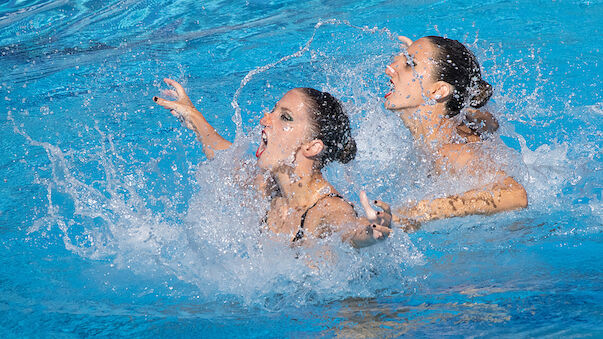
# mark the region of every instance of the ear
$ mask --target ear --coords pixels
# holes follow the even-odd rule
[[[314,139],[303,145],[302,146],[302,153],[305,157],[310,158],[316,157],[318,155],[322,152],[324,148],[324,144],[322,140],[316,139]]]
[[[446,82],[442,81],[437,81],[431,86],[430,93],[429,97],[437,102],[443,102],[447,101],[450,95],[452,94],[453,90],[453,86]]]

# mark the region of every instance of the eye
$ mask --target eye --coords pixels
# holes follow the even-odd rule
[[[413,59],[408,58],[406,62],[406,65],[411,67],[415,67],[417,66]]]
[[[292,117],[287,113],[282,113],[280,117],[283,121],[289,121],[287,122],[293,121]]]

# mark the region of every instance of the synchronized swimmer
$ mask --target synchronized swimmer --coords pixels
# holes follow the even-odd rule
[[[272,111],[264,115],[260,122],[263,127],[260,144],[256,154],[258,167],[266,172],[267,176],[259,175],[256,186],[272,202],[263,222],[264,227],[277,234],[288,234],[293,242],[307,242],[313,239],[326,237],[335,232],[341,233],[341,238],[356,247],[366,247],[386,238],[390,234],[391,214],[389,206],[381,201],[373,202],[384,210],[376,213],[369,204],[366,195],[361,193],[362,202],[367,212],[368,218],[359,218],[354,209],[323,176],[321,171],[324,166],[335,160],[346,164],[356,156],[356,145],[351,133],[349,120],[339,102],[328,93],[309,88],[297,88],[289,91],[279,100]],[[166,83],[174,87],[170,94],[178,99],[172,102],[155,96],[154,101],[185,121],[187,126],[195,131],[208,158],[212,158],[215,151],[227,149],[232,145],[217,133],[194,106],[181,85],[170,79],[164,79]]]
[[[429,36],[413,41],[400,35],[399,39],[404,45],[403,52],[394,57],[393,62],[386,67],[386,74],[390,79],[392,90],[385,95],[385,107],[397,113],[409,129],[418,147],[434,159],[436,174],[446,173],[462,180],[487,173],[494,174],[495,181],[482,183],[481,187],[456,195],[430,200],[422,200],[414,204],[396,210],[396,219],[405,220],[410,229],[416,228],[419,224],[430,220],[477,214],[491,214],[526,207],[528,202],[525,188],[502,170],[490,157],[486,156],[482,140],[498,128],[498,122],[488,112],[476,110],[485,105],[493,93],[492,86],[482,79],[480,67],[475,56],[459,41],[437,36]],[[456,118],[462,112],[465,116],[460,124]]]

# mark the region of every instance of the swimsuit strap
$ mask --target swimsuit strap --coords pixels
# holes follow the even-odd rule
[[[305,211],[301,217],[300,226],[299,230],[298,231],[292,241],[293,242],[300,240],[303,238],[304,233],[303,231],[306,217],[308,212],[314,207],[323,199],[327,197],[335,197],[339,198],[343,200],[342,196],[336,193],[330,193],[330,194],[323,196],[320,198],[311,206]]]

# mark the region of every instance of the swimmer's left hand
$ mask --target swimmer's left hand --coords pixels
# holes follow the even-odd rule
[[[481,134],[486,133],[494,133],[499,128],[499,124],[497,120],[492,113],[484,110],[474,109],[472,108],[467,110],[465,117],[466,123],[470,128]]]

